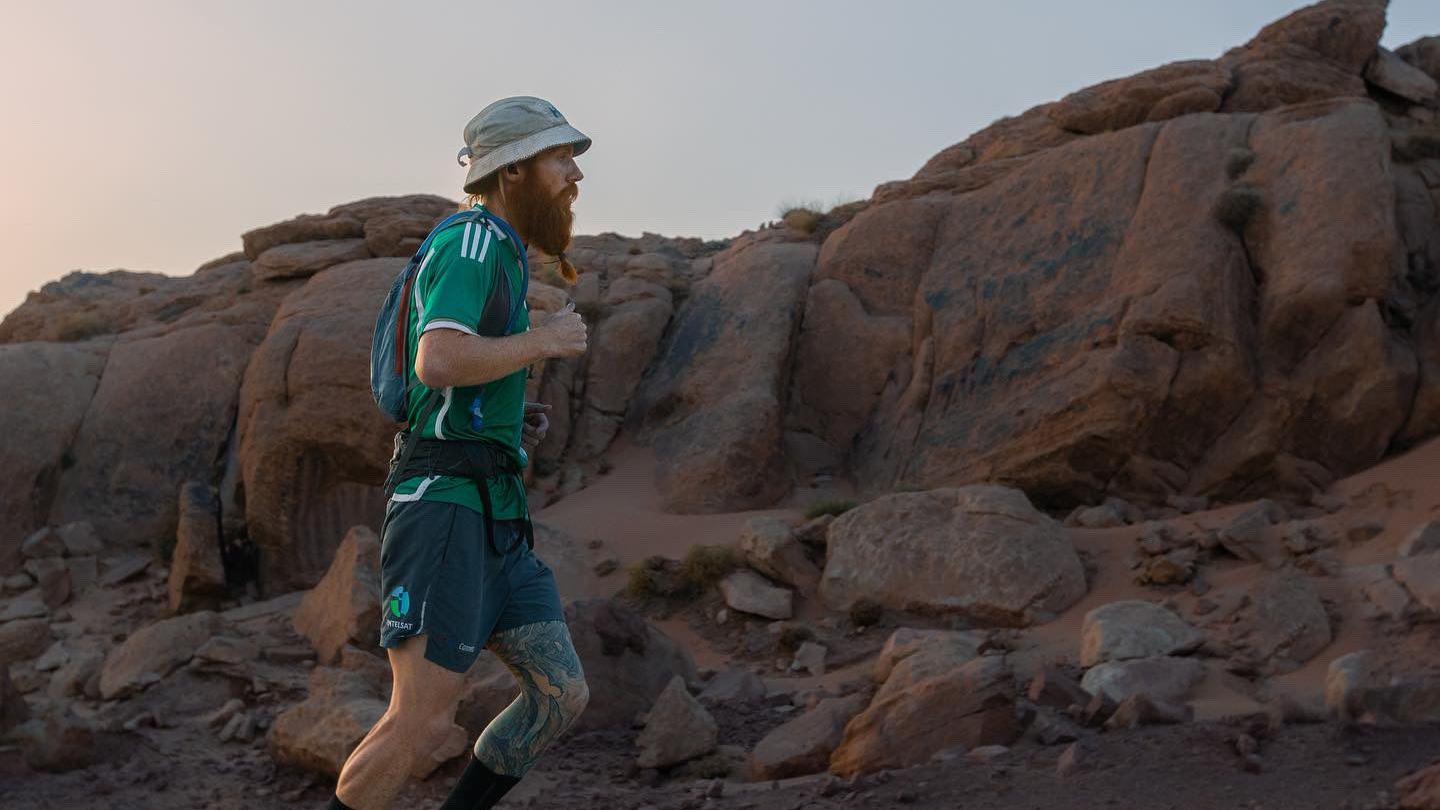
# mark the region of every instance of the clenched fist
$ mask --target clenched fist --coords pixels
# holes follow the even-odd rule
[[[575,305],[572,300],[565,307],[553,314],[534,330],[540,334],[546,357],[565,358],[578,356],[584,353],[588,347],[588,329],[579,313],[575,312]]]

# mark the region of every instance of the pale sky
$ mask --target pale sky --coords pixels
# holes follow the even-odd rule
[[[432,191],[458,200],[463,171],[454,161],[465,121],[494,98],[523,93],[547,98],[596,143],[579,161],[586,175],[578,205],[578,231],[726,237],[773,218],[782,202],[866,198],[878,183],[908,177],[934,153],[993,121],[1091,84],[1181,59],[1215,57],[1305,2],[1294,0],[1107,0],[1101,4],[1053,0],[915,2],[565,2],[463,3],[300,0],[76,2],[0,0],[0,106],[0,314],[10,311],[33,289],[72,270],[128,269],[186,275],[203,262],[237,249],[244,230],[368,196]],[[1392,0],[1385,44],[1391,48],[1440,31],[1440,1]]]

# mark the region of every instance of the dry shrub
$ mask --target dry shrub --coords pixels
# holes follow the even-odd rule
[[[1222,224],[1238,233],[1242,232],[1260,211],[1263,206],[1263,198],[1259,190],[1251,184],[1239,183],[1229,187],[1218,198],[1215,208],[1215,216]]]

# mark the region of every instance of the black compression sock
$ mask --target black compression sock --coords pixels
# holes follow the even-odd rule
[[[520,781],[520,777],[496,774],[494,783],[480,804],[476,806],[475,810],[488,810],[496,805],[504,795]]]
[[[495,773],[473,756],[446,800],[441,806],[441,810],[490,810],[506,792],[508,792],[521,778]]]
[[[352,808],[341,801],[337,794],[332,794],[332,798],[327,806],[326,810],[355,810]]]

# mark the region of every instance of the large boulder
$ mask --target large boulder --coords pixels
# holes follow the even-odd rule
[[[1092,610],[1086,614],[1082,630],[1080,660],[1081,666],[1090,667],[1105,661],[1172,655],[1193,651],[1204,642],[1206,636],[1168,609],[1146,601],[1128,600],[1108,604]]]
[[[1333,716],[1344,722],[1386,725],[1412,725],[1440,722],[1440,669],[1405,653],[1377,649],[1357,651],[1335,659],[1328,668],[1325,693],[1326,703]]]
[[[640,428],[640,437],[653,443],[657,454],[657,483],[666,509],[679,512],[717,512],[769,507],[788,490],[782,435],[785,383],[816,252],[813,242],[795,240],[787,229],[772,229],[742,238],[717,257],[708,276],[694,286],[656,362],[630,404],[629,420]]]
[[[326,571],[339,539],[349,527],[359,524],[378,529],[383,515],[383,482],[395,428],[374,405],[368,389],[369,350],[375,310],[403,263],[402,259],[384,258],[341,264],[319,272],[285,300],[244,373],[237,424],[247,534],[259,549],[262,586],[269,594],[313,586]]]
[[[1440,761],[1403,778],[1396,784],[1395,791],[1399,798],[1399,807],[1403,810],[1437,810],[1440,806]]]
[[[371,254],[364,239],[339,239],[314,241],[279,245],[264,251],[254,262],[252,269],[258,281],[308,277],[328,267],[347,262],[370,258]]]
[[[648,280],[622,275],[611,282],[598,303],[599,315],[592,324],[591,347],[585,359],[583,391],[570,442],[571,459],[582,460],[601,456],[619,432],[632,396],[655,356],[674,311],[672,292],[665,287]]]
[[[1235,80],[1226,98],[1225,111],[1259,111],[1296,103],[1339,97],[1365,97],[1366,89],[1360,74],[1375,52],[1385,28],[1387,3],[1370,0],[1325,0],[1299,10],[1265,27],[1249,43],[1226,54],[1219,62],[1234,72]]]
[[[591,693],[606,696],[605,700],[592,700],[573,726],[578,732],[631,723],[638,713],[649,709],[662,690],[678,675],[688,683],[696,680],[695,664],[688,651],[649,623],[639,614],[620,603],[605,598],[574,601],[565,607],[566,620]]]
[[[1241,668],[1268,673],[1282,673],[1292,671],[1321,652],[1332,640],[1332,631],[1328,614],[1318,592],[1308,578],[1296,572],[1283,572],[1262,578],[1246,590],[1247,604],[1233,622],[1215,630],[1215,639],[1232,646],[1232,661]]]
[[[1431,616],[1440,615],[1440,552],[1430,552],[1404,558],[1392,564],[1392,573],[1395,580],[1402,584],[1419,605]]]
[[[379,588],[381,543],[374,531],[364,526],[354,526],[347,532],[335,554],[334,561],[320,582],[304,596],[294,616],[294,628],[314,646],[320,663],[329,664],[338,660],[342,649],[351,644],[364,648],[376,647],[378,640],[382,608]]]
[[[872,678],[878,685],[886,682],[897,664],[918,653],[924,652],[925,656],[911,666],[938,664],[946,666],[959,666],[979,656],[987,640],[982,633],[971,631],[956,631],[936,629],[922,629],[903,627],[892,632],[876,657],[872,670]]]
[[[787,522],[776,517],[757,517],[749,520],[742,529],[739,546],[741,552],[750,566],[776,580],[797,588],[803,595],[815,593],[820,577],[820,570],[811,559],[805,547]]]
[[[1208,59],[1168,64],[1124,79],[1111,81],[1075,92],[1047,108],[1046,112],[1057,125],[1071,132],[1090,134],[1122,129],[1149,121],[1160,121],[1192,113],[1213,112],[1219,109],[1231,80],[1230,72]]]
[[[1103,695],[1118,703],[1137,695],[1158,703],[1183,703],[1194,688],[1204,679],[1205,671],[1204,664],[1195,659],[1165,656],[1106,662],[1088,669],[1080,684],[1086,691],[1094,695]]]
[[[1384,14],[1369,4],[1324,3],[1256,39],[1270,57],[1173,67],[1177,97],[1218,88],[1227,71],[1260,95],[1271,56],[1302,47],[1307,59],[1345,73],[1359,90],[1327,88],[1319,100],[1256,114],[1200,114],[1138,124],[1159,74],[1134,83],[1134,99],[1120,85],[1041,110],[1086,129],[1124,128],[1055,142],[1040,136],[1009,157],[986,156],[991,145],[1010,136],[997,128],[940,154],[911,182],[925,193],[886,193],[825,240],[811,295],[815,340],[807,311],[790,398],[789,428],[848,455],[862,487],[873,492],[1000,481],[1019,487],[1046,508],[1067,507],[1117,494],[1158,501],[1175,494],[1245,498],[1276,491],[1308,493],[1380,459],[1432,382],[1418,388],[1416,346],[1429,316],[1414,309],[1428,292],[1412,292],[1396,221],[1397,194],[1386,115],[1365,96],[1360,71],[1373,53]],[[825,337],[825,313],[843,311],[852,337]],[[1028,112],[1004,131],[1039,133]],[[1405,439],[1428,436],[1429,409]],[[844,364],[844,373],[829,373],[820,357]]]
[[[99,685],[101,696],[107,700],[124,697],[157,682],[191,659],[199,647],[222,630],[223,622],[215,612],[201,611],[160,621],[146,626],[133,633],[108,654],[101,672]]]
[[[825,771],[833,751],[843,742],[845,726],[867,705],[867,696],[858,692],[844,697],[822,699],[811,709],[768,732],[754,747],[750,757],[751,777],[756,780],[780,779]]]
[[[1430,36],[1421,38],[1398,49],[1396,53],[1409,64],[1421,70],[1434,79],[1440,82],[1440,36]]]
[[[1022,492],[1000,486],[977,486],[888,495],[846,512],[830,526],[827,558],[820,589],[821,596],[832,608],[847,609],[862,597],[895,609],[956,613],[981,621],[1007,625],[1026,625],[1063,611],[1082,597],[1086,590],[1084,571],[1077,554],[1058,523],[1033,508]]]
[[[739,570],[728,575],[719,582],[719,589],[727,607],[742,612],[777,620],[790,618],[793,613],[793,592],[787,589],[774,586],[763,577],[749,570]]]
[[[1009,745],[1020,732],[1015,716],[1013,675],[1003,656],[981,656],[957,667],[924,651],[900,660],[865,710],[846,725],[843,740],[830,757],[830,771],[843,776],[926,763],[935,752],[960,745],[970,749],[986,745]]]
[[[1413,66],[1388,49],[1380,47],[1364,72],[1365,79],[1386,91],[1415,104],[1422,104],[1434,98],[1440,90],[1440,83],[1418,67]]]
[[[108,543],[161,548],[161,538],[174,537],[177,519],[176,494],[185,480],[212,481],[230,435],[242,373],[251,353],[261,337],[270,308],[261,302],[241,301],[225,311],[200,313],[163,326],[128,332],[111,347],[104,372],[69,451],[75,462],[60,478],[50,519],[53,524],[88,519]],[[147,414],[146,430],[134,430],[136,414]]]
[[[0,444],[0,490],[10,494],[0,501],[0,575],[11,575],[19,568],[21,541],[45,524],[62,470],[75,459],[66,455],[99,383],[107,352],[104,344],[19,343],[0,346],[0,386],[6,393],[12,439]],[[46,380],[46,385],[37,385],[36,380]]]

